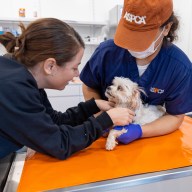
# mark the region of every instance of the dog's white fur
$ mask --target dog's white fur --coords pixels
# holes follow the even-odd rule
[[[145,92],[139,87],[137,83],[132,82],[130,79],[121,77],[115,77],[113,81],[111,86],[107,87],[105,94],[108,99],[109,100],[115,103],[115,107],[123,107],[128,108],[134,111],[136,116],[134,117],[133,122],[133,123],[143,125],[147,123],[149,123],[157,119],[165,114],[165,110],[164,107],[160,106],[150,105],[146,104],[144,105],[140,97],[140,93],[143,92],[145,95]],[[116,138],[127,131],[127,130],[123,129],[120,131],[111,129],[109,133],[106,144],[106,149],[109,150],[113,150],[116,145],[117,145]]]

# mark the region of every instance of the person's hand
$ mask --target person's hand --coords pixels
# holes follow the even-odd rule
[[[125,108],[115,108],[111,109],[108,111],[107,112],[113,122],[114,125],[126,125],[132,122],[135,115],[135,114],[132,110]]]
[[[95,100],[96,104],[101,111],[107,111],[113,108],[114,107],[114,103],[113,103],[109,101],[102,100],[98,99],[100,100],[97,99]]]
[[[120,130],[125,129],[125,132],[118,137],[117,136],[117,141],[124,144],[127,144],[131,142],[140,138],[141,138],[142,134],[142,129],[140,125],[138,124],[128,124],[130,125],[120,126],[115,126],[114,129],[116,130]]]

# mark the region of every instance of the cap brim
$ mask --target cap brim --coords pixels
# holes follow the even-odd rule
[[[147,31],[134,31],[127,28],[124,23],[123,19],[121,19],[119,23],[115,34],[114,41],[116,45],[129,50],[134,51],[143,51],[147,49],[155,39],[156,36],[158,31],[158,28],[153,30]]]

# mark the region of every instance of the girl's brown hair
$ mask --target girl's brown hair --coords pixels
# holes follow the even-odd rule
[[[39,62],[43,61],[49,58],[55,58],[59,66],[65,65],[65,63],[73,59],[74,56],[79,52],[80,48],[84,48],[85,46],[83,41],[79,34],[71,27],[63,21],[53,18],[42,18],[44,19],[39,19],[29,24],[26,29],[22,23],[19,25],[22,31],[21,36],[17,37],[8,32],[0,36],[0,41],[6,48],[9,53],[12,53],[14,58],[28,67],[31,67],[35,65]]]

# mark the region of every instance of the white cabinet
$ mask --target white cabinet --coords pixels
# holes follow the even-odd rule
[[[33,19],[19,18],[15,18],[1,17],[0,20],[0,25],[1,33],[7,32],[11,32],[12,33],[16,36],[21,33],[20,27],[18,26],[21,21],[24,25],[26,25],[35,19],[31,18]]]
[[[55,110],[63,112],[67,110],[68,108],[76,106],[82,101],[84,101],[83,95],[82,92],[82,84],[80,83],[69,83],[64,90],[60,91],[56,90],[46,89],[47,94],[50,102],[51,102],[52,106]]]
[[[79,66],[79,70],[81,71],[95,50],[98,45],[103,41],[104,41],[106,36],[108,35],[106,34],[107,28],[107,23],[105,22],[99,22],[81,21],[65,21],[74,28],[81,36],[85,43],[85,51],[80,65]]]

